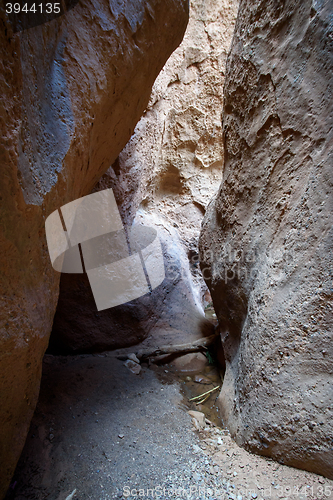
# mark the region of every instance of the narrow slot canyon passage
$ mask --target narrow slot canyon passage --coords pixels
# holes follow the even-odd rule
[[[172,361],[155,364],[142,363],[139,375],[132,373],[117,356],[124,357],[137,349],[133,348],[103,353],[71,356],[45,356],[40,396],[25,446],[9,491],[6,498],[42,500],[46,498],[64,500],[68,498],[93,499],[130,498],[230,498],[280,498],[281,492],[300,487],[300,498],[308,498],[313,490],[323,487],[324,481],[321,476],[291,468],[249,453],[235,443],[220,419],[216,403],[217,391],[203,404],[198,405],[189,399],[220,385],[219,369],[209,363],[203,354],[192,355],[188,354]],[[325,487],[329,488],[333,481],[325,480]]]
[[[0,12],[3,113],[8,122],[3,127],[3,179],[0,183],[2,252],[0,260],[2,284],[0,378],[0,500],[94,500],[147,498],[203,500],[333,500],[333,489],[332,186],[332,2],[225,0],[81,0],[22,18],[24,11]]]

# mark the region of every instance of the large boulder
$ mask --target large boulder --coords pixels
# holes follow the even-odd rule
[[[332,183],[333,103],[332,99],[333,69],[332,2],[313,2],[309,0],[265,1],[243,0],[240,5],[235,34],[227,67],[223,124],[225,154],[222,184],[205,217],[200,242],[202,269],[211,292],[220,324],[227,363],[226,373],[219,401],[224,420],[237,442],[254,452],[272,457],[280,462],[333,478],[333,419],[332,396],[333,392],[332,291]]]
[[[83,0],[64,15],[25,30],[13,33],[13,24],[4,11],[4,3],[0,8],[2,28],[0,32],[0,83],[2,100],[0,129],[2,139],[0,147],[1,168],[0,193],[1,207],[0,258],[1,290],[0,326],[1,330],[0,407],[0,499],[4,495],[21,451],[38,396],[42,358],[47,346],[58,296],[59,274],[52,270],[46,245],[44,221],[51,212],[66,203],[89,193],[96,182],[114,161],[128,140],[149,99],[152,84],[168,57],[181,41],[188,18],[187,0],[128,0],[121,2],[114,0]]]
[[[165,277],[161,284],[148,293],[132,301],[105,310],[97,311],[92,291],[86,274],[63,274],[61,278],[59,298],[50,339],[49,352],[59,354],[93,352],[126,347],[137,344],[148,338],[155,345],[164,345],[169,343],[183,344],[214,333],[214,325],[205,317],[199,294],[194,284],[187,255],[181,244],[176,229],[165,220],[155,215],[138,211],[133,227],[145,226],[155,229],[162,249]]]
[[[168,272],[164,284],[149,297],[143,297],[132,302],[97,314],[88,280],[78,275],[63,275],[61,279],[60,296],[50,344],[51,352],[75,352],[128,346],[152,335],[158,337],[163,327],[179,333],[178,340],[196,338],[206,323],[203,318],[202,297],[207,289],[199,271],[198,244],[201,222],[207,205],[220,185],[223,154],[220,115],[223,104],[223,87],[226,61],[234,27],[238,4],[237,0],[195,0],[190,3],[190,17],[183,41],[164,66],[154,84],[147,109],[135,128],[134,133],[117,159],[96,185],[94,191],[112,187],[125,225],[131,226],[138,210],[145,218],[147,226],[156,224],[163,246],[166,269],[170,269],[171,259],[175,274]],[[177,279],[188,272],[188,260],[191,272],[182,284]],[[181,322],[177,310],[183,311]],[[144,321],[148,313],[150,322]],[[164,295],[163,304],[158,300]],[[174,287],[174,293],[168,293]]]

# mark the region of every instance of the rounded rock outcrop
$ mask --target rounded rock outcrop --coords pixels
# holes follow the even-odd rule
[[[201,267],[209,287],[220,324],[227,366],[221,394],[219,400],[223,418],[237,442],[254,452],[271,457],[283,463],[333,478],[332,396],[333,392],[332,293],[332,109],[331,89],[333,84],[332,29],[329,21],[332,11],[332,2],[314,3],[310,1],[258,2],[243,0],[240,5],[234,38],[227,66],[223,120],[224,148],[223,180],[218,193],[208,208],[203,224],[200,242]]]
[[[64,15],[44,23],[14,33],[3,3],[0,8],[1,27],[0,34],[0,84],[2,99],[0,130],[2,139],[0,147],[1,169],[0,191],[1,209],[0,240],[1,308],[0,312],[1,346],[0,388],[1,396],[0,423],[0,498],[4,495],[21,451],[38,396],[41,373],[41,361],[48,343],[58,296],[59,274],[52,270],[46,244],[44,223],[46,217],[59,207],[90,192],[97,181],[115,160],[125,145],[148,102],[153,82],[169,56],[182,40],[188,19],[188,4],[186,0],[127,0],[123,2],[99,0],[79,2]]]

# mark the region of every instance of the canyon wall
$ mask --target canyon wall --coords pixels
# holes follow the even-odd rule
[[[88,281],[77,275],[63,275],[61,279],[59,304],[56,312],[50,347],[53,352],[79,352],[132,345],[148,336],[157,337],[162,330],[169,333],[165,341],[183,343],[210,333],[212,326],[204,318],[202,298],[206,289],[199,270],[198,244],[201,222],[209,201],[220,185],[223,160],[221,113],[223,105],[223,89],[226,61],[234,28],[238,5],[236,0],[195,0],[190,3],[190,18],[183,41],[167,62],[154,84],[148,105],[131,138],[115,162],[101,179],[95,189],[113,188],[124,223],[130,227],[135,217],[156,228],[163,245],[166,279],[150,296],[140,298],[124,306],[119,306],[97,314]]]
[[[0,339],[1,343],[0,388],[0,499],[4,495],[22,448],[38,396],[41,372],[41,361],[47,345],[58,298],[59,274],[52,269],[46,245],[44,223],[47,216],[63,204],[89,193],[97,181],[115,160],[133,132],[135,126],[148,102],[153,82],[169,56],[182,40],[188,18],[187,0],[127,0],[120,3],[115,0],[82,0],[64,15],[25,30],[14,33],[2,6],[0,7],[1,25],[0,37],[1,135],[0,157],[1,161],[0,199],[1,203],[1,249],[0,270],[1,278]]]
[[[318,2],[309,0],[263,1],[241,0],[235,34],[227,66],[223,120],[224,154],[223,179],[217,195],[209,205],[203,225],[200,242],[201,267],[209,287],[220,324],[227,365],[225,378],[219,400],[223,418],[237,442],[254,452],[272,457],[282,463],[312,471],[333,478],[332,385],[333,381],[332,302],[332,184],[333,104],[331,91],[333,83],[333,40],[332,21],[333,5],[331,1]]]

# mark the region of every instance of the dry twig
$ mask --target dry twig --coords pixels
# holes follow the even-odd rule
[[[198,351],[205,348],[216,340],[218,333],[217,333],[208,337],[204,337],[190,343],[178,345],[167,345],[159,347],[155,347],[148,349],[142,349],[136,353],[137,357],[142,361],[145,358],[167,354],[170,354],[186,352],[193,352]]]
[[[209,390],[202,394],[194,397],[188,400],[190,401],[201,400],[202,397],[208,395],[214,391],[220,388],[220,385],[219,385],[215,387],[214,388]]]

